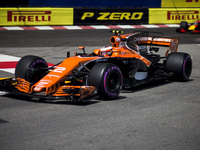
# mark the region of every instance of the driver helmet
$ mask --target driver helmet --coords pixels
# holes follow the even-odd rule
[[[100,49],[100,54],[104,56],[111,56],[112,54],[112,47],[110,46],[104,46],[104,47]]]

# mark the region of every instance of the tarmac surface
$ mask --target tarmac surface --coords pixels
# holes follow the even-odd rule
[[[142,149],[155,150],[175,150],[179,149],[186,150],[190,149],[195,150],[200,150],[200,132],[199,128],[200,122],[200,95],[199,91],[200,83],[200,34],[184,34],[176,33],[174,28],[145,29],[145,30],[157,32],[162,32],[168,37],[180,37],[180,43],[178,51],[187,52],[193,57],[193,69],[191,77],[188,82],[172,82],[166,81],[150,83],[130,90],[123,91],[116,100],[107,101],[103,101],[99,99],[94,99],[86,103],[81,103],[64,101],[46,102],[42,102],[18,96],[18,97],[1,92],[0,93],[0,150],[61,150],[66,149],[71,150],[75,150],[79,149],[84,150],[109,150],[113,149],[118,150]],[[86,46],[86,51],[91,53],[93,49],[106,45],[110,45],[109,40],[112,35],[108,30],[69,30],[39,31],[0,31],[0,54],[3,54],[20,57],[31,54],[43,57],[48,63],[57,63],[64,59],[68,50],[73,54],[73,51],[79,51],[77,46]],[[9,76],[14,76],[6,72],[0,71],[0,77]],[[124,33],[131,33],[133,30],[124,29]],[[134,29],[138,31],[143,29]]]

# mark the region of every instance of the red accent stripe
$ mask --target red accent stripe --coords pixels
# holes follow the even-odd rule
[[[147,28],[145,26],[139,25],[132,25],[133,27],[138,28]]]
[[[55,65],[51,63],[47,63],[49,67],[50,66],[54,66]]]
[[[0,62],[0,69],[11,68],[15,68],[17,64],[17,61],[12,61],[14,62]]]
[[[0,27],[0,30],[8,30],[6,28],[2,27]]]
[[[32,26],[24,26],[26,27],[21,27],[22,29],[27,30],[38,30],[38,29]]]
[[[19,61],[14,61],[12,62],[0,62],[0,69],[4,69],[15,68],[18,62]],[[49,63],[48,62],[48,66],[52,66],[55,64]]]
[[[96,29],[94,27],[88,26],[79,26],[80,28],[85,29]]]

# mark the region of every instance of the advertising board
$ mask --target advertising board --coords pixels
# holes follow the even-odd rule
[[[0,8],[0,26],[11,26],[16,25],[20,26],[33,25],[73,25],[73,8]]]
[[[176,8],[178,9],[172,8],[150,8],[149,11],[149,24],[167,24],[180,23],[182,21],[188,21],[186,22],[191,23],[199,19],[200,19],[200,8]]]
[[[74,8],[74,24],[77,25],[107,25],[126,24],[147,24],[148,22],[148,8]]]

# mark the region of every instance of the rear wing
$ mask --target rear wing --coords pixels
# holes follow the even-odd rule
[[[165,56],[169,56],[167,55],[172,52],[177,52],[179,41],[181,39],[177,38],[162,37],[153,36],[149,36],[149,33],[147,32],[135,32],[137,33],[130,34],[120,35],[120,38],[122,42],[125,41],[126,48],[127,47],[131,49],[136,50],[137,46],[144,45],[157,46],[161,46],[168,47],[166,51]]]
[[[142,41],[138,43],[138,45],[142,44],[143,45],[148,45],[163,46],[167,46],[168,48],[165,54],[165,56],[169,56],[167,55],[172,52],[177,52],[179,41],[181,39],[177,38],[163,38],[165,37],[160,38],[148,37],[149,38],[145,41]]]

